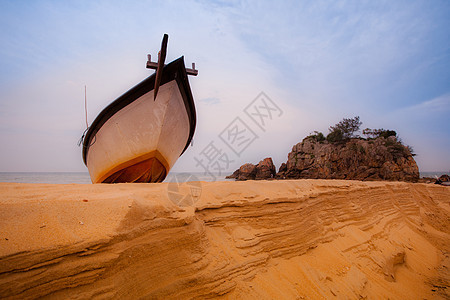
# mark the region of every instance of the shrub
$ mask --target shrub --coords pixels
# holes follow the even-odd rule
[[[395,139],[386,139],[385,143],[383,144],[388,148],[391,153],[404,156],[416,156],[412,147],[408,145],[404,145],[401,140],[401,139],[396,137]]]
[[[334,130],[329,133],[326,138],[328,142],[332,143],[339,142],[343,141],[343,133],[342,131],[338,129],[339,130]]]
[[[382,133],[381,131],[380,137],[388,138],[388,137],[392,136],[396,137],[397,135],[396,131],[392,130],[386,130],[382,129]]]
[[[326,139],[322,132],[314,131],[314,134],[312,134],[306,137],[305,139],[311,139],[317,142],[322,142]]]
[[[406,146],[406,147],[409,152],[412,156],[416,156],[418,154],[414,153],[414,152],[413,148],[409,145]]]
[[[375,139],[379,137],[387,138],[391,136],[397,136],[397,135],[396,131],[392,130],[378,129],[373,129],[367,128],[363,130],[363,135],[369,136],[367,137]]]

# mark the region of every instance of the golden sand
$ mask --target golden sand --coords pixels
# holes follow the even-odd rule
[[[193,207],[177,207],[168,196],[168,184],[64,185],[0,183],[0,298],[108,299],[167,298],[178,299],[216,297],[231,299],[441,299],[450,298],[450,187],[396,182],[370,182],[327,180],[291,180],[285,181],[203,182]]]

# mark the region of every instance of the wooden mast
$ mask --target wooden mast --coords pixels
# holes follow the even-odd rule
[[[157,95],[159,88],[162,76],[162,73],[166,56],[168,39],[168,35],[164,34],[161,46],[161,49],[158,54],[158,64],[156,71],[156,75],[154,91],[154,100],[156,100]]]
[[[156,100],[156,95],[160,85],[162,70],[165,65],[164,63],[166,56],[167,47],[168,39],[168,35],[164,33],[161,49],[158,54],[158,62],[152,62],[151,59],[151,55],[149,54],[147,55],[148,59],[147,62],[146,67],[150,69],[156,69],[155,92],[154,91],[155,97]],[[195,63],[192,63],[192,68],[185,68],[188,75],[196,76],[198,75],[198,71],[195,67]]]

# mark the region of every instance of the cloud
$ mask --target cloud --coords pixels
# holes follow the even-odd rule
[[[440,63],[444,62],[441,54],[442,47],[429,48],[436,41],[432,38],[446,38],[446,32],[438,25],[440,21],[433,17],[436,8],[419,1],[413,2],[407,6],[399,2],[377,2],[355,5],[348,2],[338,2],[316,1],[312,3],[286,1],[279,5],[272,5],[266,2],[245,2],[250,7],[238,8],[229,11],[236,34],[240,35],[247,47],[271,66],[272,77],[276,83],[287,89],[296,89],[304,95],[321,95],[330,107],[362,105],[365,110],[369,102],[376,101],[382,109],[387,106],[402,107],[409,101],[419,101],[419,98],[405,96],[398,92],[413,81],[417,81],[429,71],[437,56],[441,56]]]
[[[406,109],[420,113],[448,113],[450,110],[450,93],[448,93],[437,97],[430,100],[425,101],[416,105],[412,106]]]

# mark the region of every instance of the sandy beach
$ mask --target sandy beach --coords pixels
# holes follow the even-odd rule
[[[200,182],[193,206],[179,208],[168,195],[168,184],[121,184],[109,185],[0,183],[0,297],[8,299],[45,298],[54,299],[182,299],[217,297],[228,299],[445,299],[450,297],[450,187],[429,184],[394,182],[372,182],[329,180],[286,180],[282,181]]]

